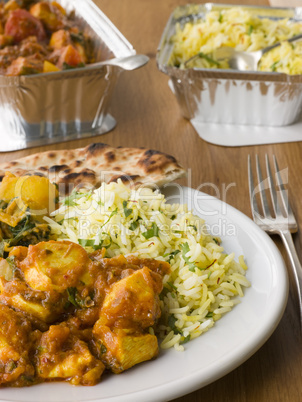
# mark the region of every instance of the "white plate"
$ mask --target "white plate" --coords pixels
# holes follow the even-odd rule
[[[188,343],[184,352],[178,352],[173,349],[162,352],[156,360],[141,364],[120,375],[106,375],[99,385],[92,387],[72,386],[66,383],[47,383],[20,389],[0,389],[0,400],[7,402],[76,402],[105,402],[145,402],[166,401],[191,392],[208,384],[223,376],[240,365],[259,349],[272,333],[283,315],[288,293],[288,282],[286,268],[279,252],[272,240],[249,219],[239,211],[215,198],[194,190],[175,185],[168,191],[164,191],[172,203],[180,199],[181,204],[185,202],[199,215],[205,219],[214,235],[221,235],[226,252],[235,251],[237,259],[243,253],[249,268],[246,275],[253,285],[246,290],[241,303],[219,320],[214,327],[200,337]]]

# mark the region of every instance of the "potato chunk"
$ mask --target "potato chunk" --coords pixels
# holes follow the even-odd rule
[[[57,195],[57,190],[54,184],[50,183],[47,178],[38,176],[27,176],[17,177],[7,171],[0,185],[0,200],[8,202],[15,198],[16,198],[20,210],[24,210],[24,206],[30,208],[32,214],[39,215],[46,214],[52,212],[55,208],[55,203]]]
[[[32,345],[30,337],[31,329],[30,323],[20,314],[4,305],[0,304],[0,385],[7,385],[22,386],[31,384],[34,379],[35,371],[33,365],[30,363],[28,355]]]
[[[58,292],[62,292],[71,287],[75,287],[81,282],[86,283],[90,281],[89,275],[86,271],[90,262],[87,252],[79,245],[68,241],[51,241],[47,242],[41,242],[34,246],[30,245],[28,249],[28,253],[26,258],[20,262],[20,267],[24,274],[25,280],[33,289],[45,291],[49,291],[54,290]]]
[[[61,21],[53,10],[49,3],[45,1],[46,2],[39,2],[33,5],[30,9],[30,14],[36,18],[42,21],[46,28],[50,30],[50,31],[54,31],[58,29],[63,26],[62,21]]]
[[[36,366],[39,377],[50,380],[59,379],[65,379],[75,385],[93,385],[98,382],[105,368],[104,364],[90,353],[89,349],[86,343],[75,336],[71,334],[70,330],[67,326],[63,325],[52,325],[48,331],[43,333],[37,348],[38,352],[36,356]]]
[[[45,60],[43,64],[43,73],[47,73],[60,71],[60,69],[54,65],[55,64],[48,62],[50,61]]]
[[[50,39],[49,46],[55,49],[60,49],[70,44],[71,44],[71,40],[69,31],[62,29],[53,33]]]

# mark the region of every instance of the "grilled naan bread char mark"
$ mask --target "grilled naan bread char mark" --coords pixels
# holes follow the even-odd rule
[[[69,150],[62,150],[48,151],[31,155],[17,160],[0,164],[0,181],[4,176],[5,172],[9,171],[17,176],[28,175],[36,175],[48,177],[50,181],[66,188],[65,192],[69,192],[75,187],[98,187],[104,182],[108,183],[117,181],[119,178],[125,183],[129,184],[134,187],[142,185],[151,187],[154,185],[161,186],[184,176],[186,172],[173,156],[154,150],[142,148],[138,148],[112,147],[106,144],[100,143],[94,143],[84,148]]]

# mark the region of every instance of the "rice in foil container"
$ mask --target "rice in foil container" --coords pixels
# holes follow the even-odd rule
[[[173,38],[175,34],[177,24],[183,25],[188,22],[195,22],[206,16],[208,12],[225,10],[236,6],[210,3],[200,5],[194,4],[177,7],[173,12],[163,32],[157,51],[157,63],[159,70],[170,76],[169,85],[176,97],[184,117],[206,123],[213,123],[247,125],[282,126],[290,125],[299,119],[302,111],[302,76],[271,72],[253,71],[237,71],[228,69],[206,68],[178,68],[169,64],[173,50]],[[302,22],[302,8],[283,8],[240,6],[261,18],[269,18],[274,20],[288,18],[290,22]]]
[[[76,69],[32,75],[16,76],[0,76],[0,152],[11,151],[34,146],[42,145],[95,135],[102,134],[114,128],[116,124],[115,120],[107,111],[111,96],[118,79],[121,69],[113,66],[77,68]],[[78,26],[92,39],[95,62],[116,58],[130,56],[136,54],[132,46],[111,22],[91,0],[83,0],[75,2],[74,0],[56,0],[59,4],[65,8],[67,12],[74,12]]]

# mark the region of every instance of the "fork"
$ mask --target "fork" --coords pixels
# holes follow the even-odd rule
[[[254,181],[252,171],[251,158],[249,154],[248,159],[248,167],[249,187],[251,208],[254,222],[263,230],[270,234],[279,234],[284,244],[289,257],[290,263],[294,276],[299,300],[300,316],[300,325],[302,330],[302,269],[291,234],[298,231],[298,226],[293,212],[289,204],[286,190],[282,181],[277,161],[275,155],[273,158],[275,173],[275,180],[277,187],[275,186],[269,160],[268,155],[265,156],[267,179],[263,180],[258,155],[256,155],[256,169],[258,181],[258,185],[254,188]],[[274,217],[271,213],[268,199],[264,190],[269,190]],[[258,192],[263,214],[261,215],[258,208],[256,197]]]

